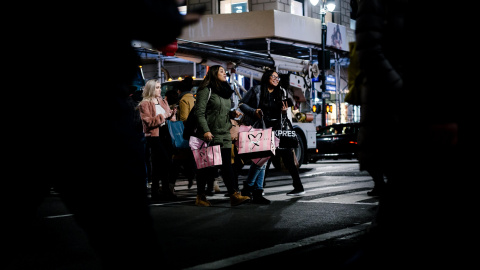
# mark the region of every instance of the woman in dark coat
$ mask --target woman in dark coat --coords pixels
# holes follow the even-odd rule
[[[241,195],[236,188],[238,184],[233,172],[231,161],[231,153],[232,141],[230,131],[232,126],[230,118],[238,117],[240,113],[236,111],[231,112],[231,102],[230,98],[233,93],[233,91],[226,79],[226,70],[220,65],[211,66],[205,78],[199,87],[197,93],[197,100],[194,108],[197,119],[198,126],[195,136],[211,143],[209,145],[220,145],[221,149],[222,163],[221,167],[222,177],[230,197],[231,206],[239,205],[250,200],[250,197]],[[205,188],[207,181],[213,181],[217,167],[209,167],[197,170],[197,194],[196,205],[201,206],[209,206],[212,204],[205,198]]]
[[[266,70],[263,75],[261,80],[261,84],[256,86],[248,91],[243,98],[240,108],[245,115],[244,124],[247,125],[253,125],[255,122],[263,117],[267,128],[271,126],[274,130],[279,128],[281,124],[281,118],[287,116],[282,116],[282,113],[286,115],[288,107],[283,101],[283,90],[280,89],[279,82],[280,81],[278,73],[273,70]],[[295,165],[293,152],[291,148],[283,149],[278,147],[276,155],[282,157],[283,162],[292,177],[294,190],[286,194],[290,196],[296,196],[305,194],[304,188],[299,176],[298,168]],[[255,169],[255,166],[250,167]],[[257,195],[260,196],[260,191]]]

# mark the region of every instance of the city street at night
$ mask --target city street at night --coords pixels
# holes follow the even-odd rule
[[[175,189],[179,201],[151,204],[151,211],[159,237],[164,247],[165,256],[179,269],[233,269],[244,266],[253,266],[265,263],[271,266],[293,263],[298,266],[306,265],[321,260],[323,265],[336,265],[348,259],[355,251],[354,245],[370,223],[377,207],[378,198],[366,196],[373,186],[372,178],[365,172],[360,172],[356,160],[322,160],[312,164],[303,164],[300,170],[302,179],[306,192],[305,196],[285,196],[292,188],[290,175],[286,172],[272,169],[267,178],[264,196],[273,202],[269,205],[260,205],[249,203],[235,207],[230,206],[229,198],[223,196],[226,189],[220,181],[221,193],[208,197],[213,207],[195,207],[196,185],[188,189],[186,180],[180,175]],[[66,209],[56,193],[52,191],[38,210],[38,218],[34,227],[38,238],[29,249],[31,253],[18,260],[19,269],[100,269],[99,260],[89,245],[86,235],[76,224],[73,217]],[[248,164],[242,169],[242,174],[247,174]],[[242,175],[239,179],[240,187],[246,176]],[[110,205],[115,208],[115,201]]]

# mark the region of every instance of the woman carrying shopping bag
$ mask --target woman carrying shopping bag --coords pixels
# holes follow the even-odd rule
[[[278,73],[273,70],[266,70],[262,76],[260,84],[250,89],[245,95],[242,100],[243,104],[239,106],[244,115],[244,125],[252,125],[257,121],[263,117],[266,127],[271,127],[275,130],[281,126],[282,117],[286,117],[288,106],[286,101],[283,101],[283,92],[279,85],[280,79]],[[285,194],[291,196],[297,196],[305,194],[304,188],[299,176],[299,172],[294,159],[292,148],[277,148],[275,156],[282,157],[283,162],[292,177],[294,190]],[[261,166],[251,165],[249,175],[244,187],[246,195],[250,190],[253,195],[253,201],[257,201],[260,203],[267,203],[262,196],[263,190],[264,173],[268,163]]]
[[[235,178],[231,161],[231,154],[232,140],[230,132],[232,125],[230,119],[238,117],[241,113],[237,111],[231,111],[231,102],[230,98],[233,93],[233,91],[226,79],[226,71],[221,65],[215,65],[210,67],[205,78],[200,85],[197,92],[197,100],[194,107],[197,125],[197,129],[194,136],[200,138],[212,145],[220,145],[221,149],[222,163],[220,167],[224,183],[227,189],[230,199],[231,206],[236,206],[241,204],[250,200],[250,197],[242,196],[237,189],[238,185]],[[217,167],[209,167],[197,170],[197,192],[196,205],[201,206],[210,206],[211,204],[206,198],[205,193],[205,189],[207,181],[213,181]]]

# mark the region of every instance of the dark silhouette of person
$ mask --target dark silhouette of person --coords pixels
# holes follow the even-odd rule
[[[466,191],[458,187],[458,179],[462,182],[465,178],[461,152],[464,145],[460,114],[444,105],[452,84],[429,73],[441,74],[444,65],[430,65],[431,69],[419,80],[413,59],[418,45],[409,41],[407,37],[421,35],[426,40],[436,40],[443,35],[443,30],[432,30],[425,34],[416,28],[419,12],[422,8],[411,9],[408,1],[398,0],[360,0],[358,4],[356,27],[356,49],[361,70],[365,77],[361,86],[361,125],[358,137],[360,170],[383,172],[387,180],[379,200],[378,209],[359,252],[346,266],[355,269],[386,269],[390,267],[405,268],[414,265],[420,268],[452,267],[459,268],[468,253],[464,241],[469,230],[459,222],[458,216],[465,216],[463,211],[468,205],[462,202]],[[410,111],[402,96],[407,93],[416,93],[415,98],[422,105]],[[427,52],[422,61],[436,64],[437,55]],[[404,132],[408,129],[416,131],[410,136]],[[434,94],[429,93],[424,89],[434,89]],[[433,19],[427,14],[423,18]]]
[[[32,65],[36,70],[29,80],[44,87],[49,86],[49,95],[38,89],[27,92],[32,100],[28,127],[19,120],[17,127],[23,126],[30,130],[17,136],[22,143],[15,152],[29,154],[22,158],[18,154],[12,155],[10,168],[15,175],[13,186],[7,188],[11,202],[4,213],[5,220],[2,241],[7,248],[6,261],[7,268],[30,256],[28,248],[34,238],[32,226],[35,221],[37,209],[53,185],[77,223],[85,231],[91,245],[100,258],[103,269],[172,269],[162,255],[163,248],[156,234],[148,207],[144,153],[141,137],[135,129],[134,112],[128,101],[129,88],[137,71],[139,58],[131,44],[133,40],[146,41],[158,48],[174,41],[181,33],[184,26],[199,21],[200,14],[193,12],[184,16],[178,13],[176,0],[127,0],[122,2],[114,1],[90,1],[59,6],[58,10],[46,8],[37,11],[32,21],[25,21],[25,36],[40,36],[49,42],[37,42],[37,64]],[[31,39],[18,39],[21,48],[33,48]],[[27,114],[18,112],[19,119],[26,119]],[[136,16],[142,16],[141,24],[136,23]]]

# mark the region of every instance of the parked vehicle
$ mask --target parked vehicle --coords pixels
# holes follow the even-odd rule
[[[314,162],[320,159],[335,158],[333,159],[344,158],[356,158],[358,150],[357,138],[359,129],[359,123],[345,123],[341,124],[335,124],[320,128],[317,132],[316,143],[317,145],[316,152],[311,158]]]
[[[162,97],[164,97],[166,92],[170,90],[178,90],[181,85],[182,80],[172,80],[170,81],[166,81],[161,84],[161,93]],[[198,87],[203,80],[203,78],[201,79],[195,79],[192,81],[193,85],[191,92],[195,95]]]

